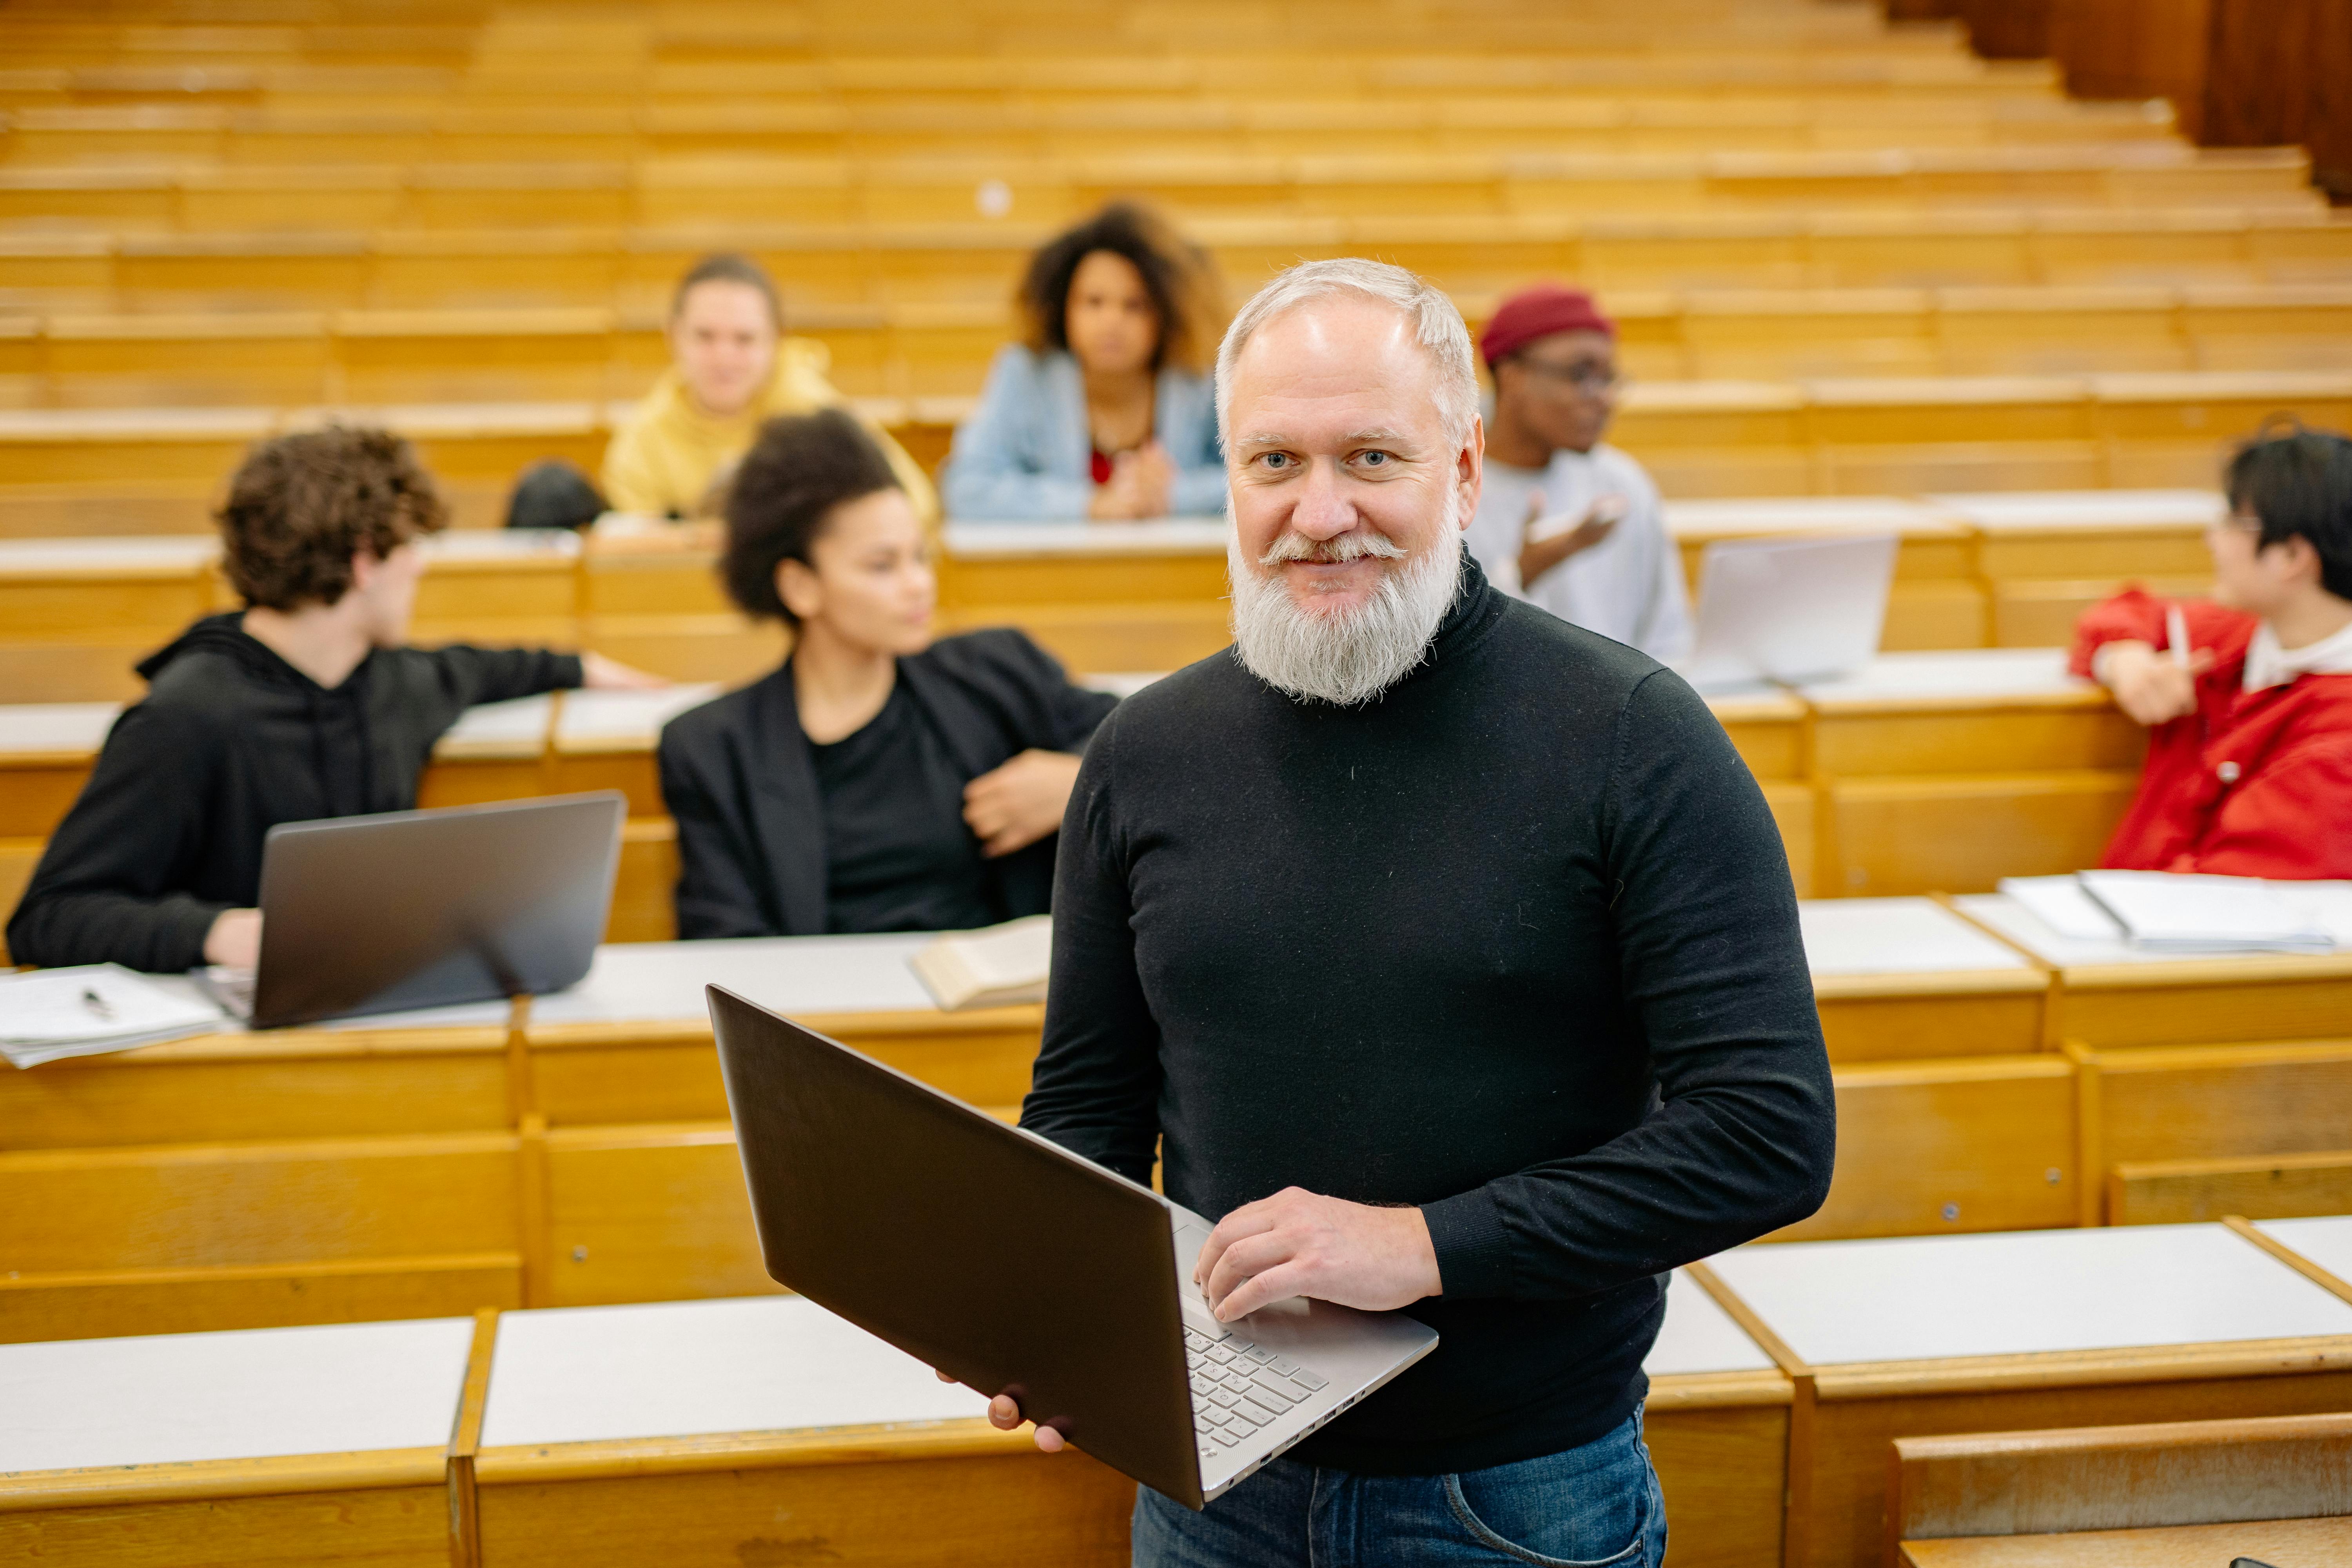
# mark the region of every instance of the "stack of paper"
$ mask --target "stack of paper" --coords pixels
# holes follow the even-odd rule
[[[944,1010],[1039,1002],[1045,999],[1052,939],[1050,916],[1032,916],[980,931],[944,934],[908,959],[911,967]]]
[[[2087,895],[2114,919],[2135,947],[2185,952],[2322,952],[2332,951],[2335,941],[2326,925],[2309,912],[2295,908],[2271,885],[2258,879],[2098,869],[2077,874]]]
[[[220,1027],[224,1020],[219,1008],[197,997],[173,993],[118,964],[54,968],[0,977],[0,1053],[20,1069],[61,1058],[102,1053],[203,1033]]]

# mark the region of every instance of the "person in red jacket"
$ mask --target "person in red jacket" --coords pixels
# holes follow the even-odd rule
[[[2167,601],[2136,587],[2087,611],[2078,625],[2072,668],[2104,683],[2127,715],[2151,728],[2142,783],[2104,858],[2106,867],[2286,879],[2352,879],[2352,439],[2298,428],[2285,435],[2258,437],[2238,451],[2226,472],[2230,516],[2208,534],[2217,575],[2214,600]]]

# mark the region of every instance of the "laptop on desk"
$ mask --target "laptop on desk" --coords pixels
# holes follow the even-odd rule
[[[1015,1396],[1025,1413],[1116,1469],[1197,1509],[1383,1384],[1435,1346],[1437,1334],[1412,1318],[1295,1299],[1220,1325],[1189,1277],[1212,1223],[1151,1191],[712,984],[706,993],[766,1268],[775,1280],[971,1387]]]
[[[259,901],[263,921],[258,963],[249,976],[208,974],[215,997],[256,1029],[562,990],[584,976],[605,927],[617,866],[626,797],[614,791],[585,795],[278,825],[265,838]]]
[[[1832,537],[1716,541],[1703,551],[1694,651],[1675,668],[1700,692],[1727,690],[1768,682],[1796,683],[1854,674],[1875,656],[1882,635],[1899,541],[1893,533]]]

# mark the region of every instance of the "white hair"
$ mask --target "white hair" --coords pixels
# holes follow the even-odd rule
[[[1372,701],[1424,661],[1435,633],[1458,595],[1464,540],[1458,497],[1449,494],[1443,523],[1430,547],[1383,575],[1372,596],[1349,610],[1318,613],[1299,605],[1285,582],[1258,571],[1289,560],[1347,561],[1369,556],[1395,561],[1405,556],[1403,549],[1374,530],[1356,530],[1318,543],[1286,529],[1255,565],[1241,552],[1237,530],[1228,533],[1228,567],[1235,656],[1254,675],[1293,698],[1355,707]]]
[[[1259,290],[1235,315],[1220,345],[1215,372],[1216,411],[1220,436],[1229,441],[1232,387],[1237,361],[1252,338],[1265,323],[1303,305],[1346,291],[1360,294],[1395,307],[1412,326],[1414,338],[1428,356],[1435,377],[1432,398],[1450,443],[1467,440],[1480,406],[1474,348],[1464,320],[1448,294],[1404,268],[1360,258],[1307,261],[1286,269]]]

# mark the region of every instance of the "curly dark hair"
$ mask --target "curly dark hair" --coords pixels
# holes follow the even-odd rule
[[[2308,429],[2293,419],[2274,419],[2237,449],[2226,468],[2225,488],[2231,510],[2250,511],[2261,523],[2260,546],[2264,548],[2299,535],[2309,542],[2320,559],[2322,587],[2338,598],[2352,599],[2352,439],[2334,432]]]
[[[1066,310],[1071,281],[1087,255],[1101,250],[1122,257],[1138,268],[1159,319],[1160,331],[1152,369],[1171,364],[1192,371],[1202,368],[1213,328],[1214,273],[1205,252],[1187,241],[1152,210],[1134,202],[1117,202],[1046,243],[1034,254],[1016,293],[1016,305],[1025,323],[1027,346],[1039,353],[1067,350]]]
[[[837,507],[900,485],[881,448],[852,415],[839,409],[825,409],[808,415],[769,419],[734,472],[726,504],[727,542],[719,573],[729,595],[751,617],[799,624],[776,590],[777,567],[787,559],[809,564],[811,548]]]
[[[403,543],[446,526],[448,510],[409,442],[383,429],[336,426],[274,437],[253,446],[233,477],[226,501],[215,517],[225,547],[224,573],[247,606],[289,611],[308,604],[334,605],[352,587],[353,557],[363,552],[381,559]]]

